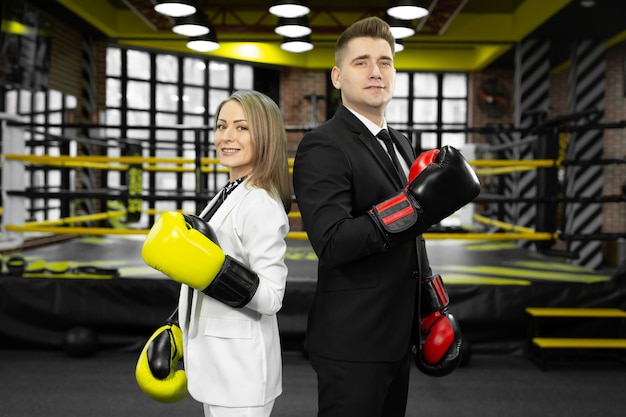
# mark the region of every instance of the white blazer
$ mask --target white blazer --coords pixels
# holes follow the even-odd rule
[[[179,323],[183,332],[184,362],[190,396],[199,402],[226,407],[247,407],[262,406],[279,396],[282,392],[282,368],[281,349],[276,313],[281,309],[287,278],[287,268],[284,262],[286,247],[285,238],[289,228],[287,215],[281,202],[273,198],[264,190],[252,187],[245,181],[231,193],[209,221],[217,236],[220,246],[224,252],[247,266],[258,275],[260,281],[257,291],[247,306],[239,309],[230,307],[194,289],[191,308],[187,307],[190,287],[182,284],[179,301]],[[203,211],[202,215],[215,203],[215,197]]]

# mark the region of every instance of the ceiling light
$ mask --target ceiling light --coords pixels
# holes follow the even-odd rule
[[[205,35],[210,32],[209,23],[205,16],[200,14],[195,14],[193,15],[179,18],[175,18],[175,23],[173,27],[172,26],[172,31],[180,35],[191,37],[200,36]]]
[[[403,51],[405,48],[402,41],[403,40],[397,39],[396,38],[394,48],[394,52],[397,53]]]
[[[292,18],[303,16],[309,13],[310,9],[307,4],[307,0],[275,0],[270,7],[269,12],[274,15],[279,17]]]
[[[278,23],[275,29],[275,33],[285,37],[296,38],[305,36],[310,35],[312,31],[308,23],[308,20],[306,16],[302,16],[297,18],[279,18]]]
[[[191,15],[195,13],[197,9],[195,2],[191,0],[157,0],[154,6],[154,10],[162,14],[173,17],[182,17]]]
[[[311,41],[309,36],[306,36],[298,38],[285,38],[281,45],[281,49],[289,52],[296,53],[300,53],[309,51],[313,49],[313,45]]]
[[[416,31],[412,24],[412,21],[408,20],[404,20],[395,18],[387,15],[384,20],[390,25],[391,31],[394,38],[399,39],[405,38],[414,35]]]
[[[422,0],[390,0],[389,5],[386,13],[397,19],[410,20],[418,19],[428,15],[429,12],[427,2]]]
[[[209,33],[205,35],[188,38],[187,47],[193,50],[200,52],[210,52],[216,50],[220,47],[215,31],[211,29]]]

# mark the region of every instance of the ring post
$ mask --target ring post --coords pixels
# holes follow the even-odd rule
[[[17,160],[7,160],[5,155],[12,154],[24,154],[25,147],[24,134],[24,127],[19,123],[23,122],[15,115],[4,113],[0,113],[0,118],[2,141],[2,204],[3,208],[2,217],[2,230],[0,236],[0,250],[4,250],[11,249],[22,246],[24,240],[22,232],[6,231],[6,225],[11,225],[24,226],[25,200],[23,196],[17,196],[8,194],[10,190],[16,190],[21,191],[25,190],[25,171],[23,161]]]

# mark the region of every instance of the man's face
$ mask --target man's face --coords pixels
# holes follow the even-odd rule
[[[385,40],[366,37],[361,37],[350,40],[343,51],[342,58],[332,70],[331,75],[334,88],[341,89],[343,103],[352,109],[366,116],[374,114],[378,117],[382,115],[394,92],[396,71],[394,67],[393,55],[390,46]]]

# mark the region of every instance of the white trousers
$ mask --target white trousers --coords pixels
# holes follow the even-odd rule
[[[244,407],[240,408],[232,407],[223,407],[207,404],[203,404],[204,414],[205,417],[270,417],[273,408],[274,400],[263,406],[257,407]]]

